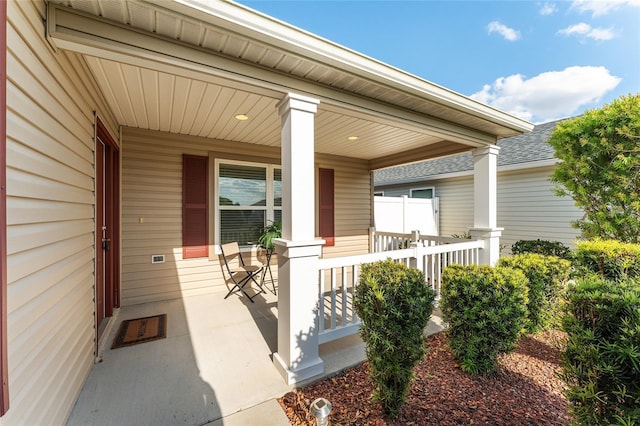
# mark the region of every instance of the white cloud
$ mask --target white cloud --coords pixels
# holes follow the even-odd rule
[[[586,36],[595,40],[610,40],[614,38],[616,36],[613,30],[609,28],[610,29],[602,28],[592,28],[592,30]]]
[[[553,3],[546,2],[540,6],[539,13],[544,16],[550,15],[554,13],[558,10],[555,4]]]
[[[572,25],[564,29],[558,31],[558,34],[569,36],[580,36],[597,40],[612,40],[615,36],[613,29],[601,28],[592,28],[589,24],[583,23],[577,23],[579,24]]]
[[[552,71],[543,73],[528,79],[519,73],[506,77],[500,77],[491,84],[485,84],[482,90],[469,97],[524,119],[540,123],[574,115],[582,107],[598,101],[621,82],[621,78],[612,75],[606,67],[580,66],[573,66],[560,71]]]
[[[602,16],[607,14],[617,9],[622,6],[627,5],[634,7],[640,7],[640,0],[574,0],[571,5],[571,9],[576,9],[581,13],[586,12],[590,12],[593,17]]]
[[[487,26],[489,34],[496,32],[503,36],[506,40],[511,41],[517,41],[520,37],[520,33],[516,30],[508,27],[501,23],[497,21],[492,21]]]

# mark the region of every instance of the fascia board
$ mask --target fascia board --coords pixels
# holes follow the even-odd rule
[[[475,172],[471,169],[456,172],[425,176],[386,183],[381,183],[374,185],[377,187],[383,187],[400,185],[404,185],[449,179],[472,176]],[[501,166],[497,167],[497,173],[502,173],[512,171],[517,171],[554,166],[558,164],[558,159],[548,159],[524,163],[520,163]]]
[[[175,0],[171,2],[162,2],[160,7],[206,22],[211,22],[211,18],[215,18],[215,24],[242,36],[251,38],[259,43],[268,44],[282,51],[296,54],[344,71],[348,71],[361,78],[365,77],[380,84],[432,101],[521,133],[530,131],[535,127],[531,123],[457,93],[377,60],[285,23],[269,16],[233,2],[209,0]]]
[[[49,36],[58,47],[94,56],[137,65],[145,63],[148,67],[152,63],[170,65],[177,73],[180,69],[197,71],[209,75],[213,74],[230,82],[239,82],[255,89],[258,93],[265,90],[273,95],[279,93],[281,98],[284,94],[295,91],[308,96],[320,98],[321,102],[373,115],[412,127],[417,131],[440,136],[452,141],[476,147],[495,143],[495,136],[442,120],[405,110],[304,80],[253,64],[237,61],[173,40],[169,40],[123,25],[55,4],[49,4],[47,24]]]
[[[530,162],[522,163],[512,164],[501,166],[497,168],[498,173],[503,172],[523,170],[535,168],[539,168],[553,166],[557,165],[559,160],[553,158],[551,159],[534,161]]]

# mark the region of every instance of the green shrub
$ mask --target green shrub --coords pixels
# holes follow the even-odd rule
[[[568,299],[562,327],[568,334],[567,348],[563,355],[563,369],[562,376],[568,386],[566,395],[571,404],[571,410],[576,423],[588,425],[625,424],[633,425],[640,424],[640,282],[628,280],[614,282],[595,276],[580,280],[568,289]]]
[[[563,259],[568,259],[570,254],[570,249],[562,243],[555,241],[551,241],[536,239],[538,240],[517,240],[512,246],[511,250],[514,255],[518,254],[533,253],[549,256],[556,256]]]
[[[589,272],[598,273],[602,278],[617,280],[627,277],[632,278],[640,278],[640,244],[625,243],[614,240],[609,240],[593,239],[595,240],[583,241],[578,242],[574,256],[574,264],[577,270],[583,273]]]
[[[526,324],[527,306],[527,279],[522,272],[514,269],[501,267],[452,265],[443,270],[441,294],[441,308],[444,320],[448,325],[447,333],[451,349],[464,371],[472,373],[487,373],[497,369],[497,354],[514,351],[516,340],[522,335]]]
[[[522,271],[528,279],[528,311],[526,331],[532,333],[551,327],[558,316],[558,309],[562,292],[571,273],[571,265],[569,261],[553,256],[546,256],[539,254],[530,253],[515,255],[511,257],[500,258],[498,266],[510,267]]]
[[[396,417],[405,400],[408,389],[414,376],[413,369],[425,354],[423,331],[427,324],[432,313],[435,293],[425,282],[424,275],[419,270],[408,268],[403,264],[387,260],[362,266],[362,269],[354,300],[354,306],[362,322],[360,333],[366,345],[366,352],[370,365],[370,375],[375,386],[374,399],[380,401],[385,412],[392,418]]]

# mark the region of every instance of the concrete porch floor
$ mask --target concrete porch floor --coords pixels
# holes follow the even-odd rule
[[[286,384],[273,365],[271,354],[277,350],[277,297],[268,292],[256,297],[254,303],[236,293],[224,301],[224,294],[219,293],[124,307],[119,311],[111,329],[106,332],[100,362],[95,364],[84,386],[68,421],[68,425],[287,425],[289,421],[275,400],[293,388]],[[167,313],[167,338],[124,348],[109,349],[122,320]],[[325,363],[325,375],[330,375],[365,360],[364,345],[358,335],[321,345],[319,354]],[[440,330],[440,321],[435,312],[426,333]]]

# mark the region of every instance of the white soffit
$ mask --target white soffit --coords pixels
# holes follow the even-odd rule
[[[120,125],[132,127],[225,140],[252,143],[270,146],[280,146],[280,120],[277,114],[277,98],[257,94],[249,91],[177,75],[87,56],[86,60]],[[337,108],[320,109],[315,119],[316,148],[318,152],[368,159],[391,154],[403,149],[411,149],[441,141],[439,137],[373,120],[363,115],[359,117]],[[241,122],[234,117],[239,113],[245,114],[251,119]],[[348,141],[348,136],[358,135],[358,141]]]
[[[530,124],[344,48],[232,2],[190,0],[151,2],[136,0],[113,1],[103,0],[49,0],[56,3],[148,33],[205,51],[214,52],[224,58],[233,59],[241,66],[249,64],[282,76],[283,88],[273,84],[259,87],[246,80],[232,83],[193,71],[172,69],[170,65],[144,67],[140,62],[129,64],[114,52],[96,55],[82,51],[121,125],[275,146],[279,145],[279,120],[274,106],[288,84],[307,89],[312,96],[314,88],[334,90],[336,99],[322,99],[316,125],[316,147],[319,152],[360,157],[376,158],[446,140],[478,146],[473,140],[485,142],[530,130]],[[253,118],[243,124],[231,118],[239,113],[245,113]],[[345,144],[346,138],[354,134],[360,137],[359,141]]]

